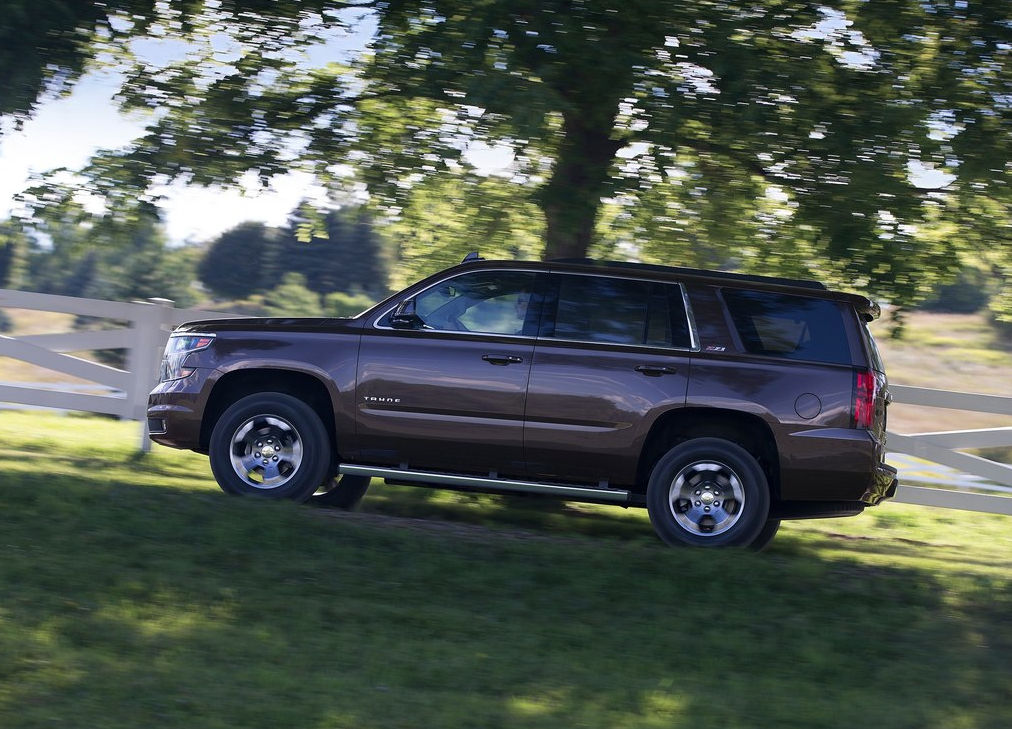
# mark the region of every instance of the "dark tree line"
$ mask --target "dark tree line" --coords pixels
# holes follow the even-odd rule
[[[241,299],[268,291],[279,285],[287,274],[295,273],[302,276],[308,289],[320,295],[336,292],[364,294],[376,301],[388,292],[388,262],[370,217],[361,209],[330,212],[325,216],[322,233],[326,236],[299,240],[297,219],[284,228],[271,228],[259,223],[245,223],[225,233],[211,243],[197,267],[198,278],[219,299]]]
[[[301,312],[318,314],[330,310],[339,314],[351,313],[386,295],[389,289],[389,264],[386,242],[378,234],[366,210],[358,208],[330,212],[324,216],[318,232],[326,236],[300,241],[298,231],[303,222],[296,213],[285,227],[273,228],[252,221],[238,226],[203,246],[167,246],[158,219],[150,219],[147,226],[133,225],[127,229],[128,235],[114,244],[94,238],[95,232],[74,219],[61,225],[51,220],[41,238],[36,230],[24,230],[14,219],[0,223],[0,286],[62,295],[125,301],[157,297],[170,299],[183,307],[209,303],[208,298],[226,305],[252,306],[253,313],[268,313],[285,308],[285,299],[302,299]]]

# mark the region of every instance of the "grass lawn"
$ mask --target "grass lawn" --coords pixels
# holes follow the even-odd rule
[[[355,515],[226,496],[213,485],[204,457],[160,448],[145,457],[134,454],[137,425],[97,418],[0,412],[0,547],[0,727],[186,727],[414,728],[543,727],[661,728],[816,727],[1007,728],[1012,720],[1012,518],[887,504],[854,519],[788,523],[768,551],[710,553],[665,548],[653,537],[644,513],[376,486]]]

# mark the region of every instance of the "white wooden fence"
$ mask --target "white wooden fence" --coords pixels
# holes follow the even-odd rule
[[[171,301],[154,299],[147,302],[119,303],[0,289],[0,307],[58,312],[97,317],[126,325],[100,330],[13,337],[0,335],[0,355],[20,360],[95,384],[91,393],[88,386],[48,386],[37,383],[0,383],[0,402],[107,414],[141,422],[146,429],[146,397],[156,382],[159,360],[171,329],[185,321],[229,316],[216,312],[174,309]],[[1012,426],[982,430],[937,432],[908,435],[889,432],[887,445],[890,451],[919,457],[1012,488],[1012,466],[961,452],[962,449],[1012,446]],[[896,403],[1012,416],[1012,398],[890,385]],[[901,485],[895,500],[914,504],[1012,515],[1012,498],[988,494]],[[121,348],[128,351],[126,369],[102,365],[67,353]],[[146,450],[149,446],[146,431],[141,433],[141,447]]]
[[[970,474],[1006,487],[1012,487],[1012,466],[963,452],[960,449],[1004,447],[1012,447],[1012,426],[987,429],[933,432],[908,435],[888,432],[887,445],[891,452],[908,454]],[[889,385],[895,404],[902,404],[1005,415],[1012,419],[1012,397],[945,391],[900,385]],[[898,501],[923,505],[1012,515],[1012,498],[989,494],[971,493],[933,488],[905,486],[901,484],[896,497]]]
[[[95,330],[21,336],[0,336],[0,355],[22,361],[93,384],[87,386],[38,383],[0,383],[0,402],[99,413],[141,422],[146,430],[146,406],[148,394],[156,383],[161,355],[171,329],[184,321],[206,318],[220,318],[227,315],[213,312],[174,309],[170,300],[152,299],[146,302],[123,303],[0,289],[0,308],[56,312],[102,318],[109,328]],[[122,369],[94,362],[68,353],[96,351],[121,348],[127,351],[126,369]],[[141,437],[141,446],[144,451],[150,447],[145,430]]]

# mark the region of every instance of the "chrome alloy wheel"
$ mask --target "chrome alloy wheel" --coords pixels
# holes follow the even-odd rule
[[[672,514],[677,524],[687,532],[704,537],[717,536],[732,528],[742,515],[745,505],[745,491],[739,476],[726,464],[705,460],[692,463],[682,468],[671,482],[668,500]]]
[[[250,486],[264,490],[270,490],[282,487],[296,474],[303,461],[303,443],[298,431],[288,420],[275,415],[257,415],[248,419],[237,428],[231,438],[230,455],[231,464],[237,476]]]

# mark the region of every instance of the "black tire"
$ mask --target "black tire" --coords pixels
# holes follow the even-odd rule
[[[772,519],[767,521],[759,533],[748,546],[752,550],[757,552],[763,550],[776,535],[781,525],[781,520],[777,519]]]
[[[316,506],[346,510],[351,510],[359,503],[369,487],[371,480],[369,476],[344,475],[326,480],[322,487],[316,491],[310,500]]]
[[[221,489],[227,493],[304,501],[314,493],[326,477],[331,459],[331,448],[326,430],[316,412],[300,399],[280,393],[262,393],[244,397],[228,408],[215,424],[210,441],[209,454],[211,469]]]
[[[743,448],[732,442],[717,438],[697,438],[674,447],[658,461],[651,473],[647,493],[647,506],[651,522],[659,537],[671,546],[744,547],[752,544],[766,525],[770,502],[769,487],[764,473],[755,459]]]

